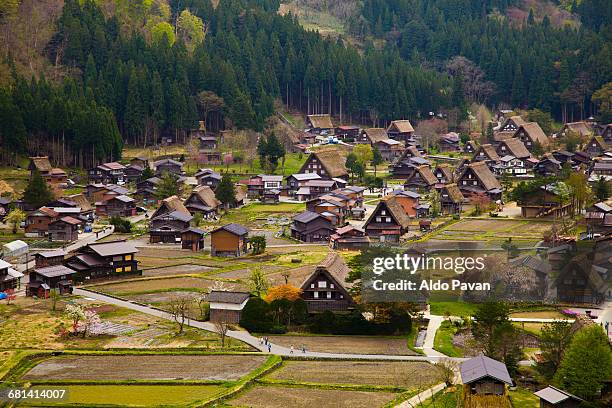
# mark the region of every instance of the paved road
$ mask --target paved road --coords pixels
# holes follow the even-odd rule
[[[430,314],[426,314],[423,316],[429,320],[425,338],[422,349],[424,353],[428,356],[441,358],[448,357],[445,355],[435,350],[434,349],[434,343],[435,335],[440,326],[444,320],[443,316],[432,315]]]
[[[413,408],[418,406],[426,400],[430,398],[434,395],[443,390],[447,385],[443,383],[440,383],[426,390],[407,400],[396,406],[396,408]]]
[[[334,359],[338,358],[389,361],[437,361],[442,358],[454,360],[460,362],[467,359],[461,358],[454,358],[434,356],[383,355],[363,354],[337,353],[307,352],[305,356]],[[80,288],[75,288],[74,294],[81,296],[98,300],[118,306],[134,310],[161,318],[170,320],[174,320],[171,314],[160,310],[107,296]],[[263,352],[267,352],[267,348],[259,342],[259,339],[244,331],[231,330],[226,334],[230,337],[244,342]],[[301,355],[305,355],[297,350],[293,354],[289,348],[273,344],[272,345],[271,353],[282,356]],[[214,332],[216,331],[214,324],[207,322],[203,322],[190,320],[187,324],[192,327],[198,328]]]

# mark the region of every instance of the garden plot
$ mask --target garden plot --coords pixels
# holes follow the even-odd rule
[[[281,336],[271,336],[270,340],[273,344],[277,344],[287,347],[293,346],[300,350],[303,344],[307,351],[318,352],[341,353],[367,354],[386,355],[419,355],[407,347],[407,338],[401,338],[378,336],[300,336],[285,335]]]
[[[87,356],[66,356],[54,357],[40,363],[24,375],[23,379],[31,381],[43,381],[51,378],[55,380],[88,381],[155,380],[216,380],[221,381],[236,380],[254,370],[265,362],[267,356],[220,355],[95,355]]]
[[[183,264],[181,265],[177,265],[161,267],[146,269],[143,270],[143,276],[166,276],[177,275],[196,274],[209,272],[217,269],[212,267],[202,265],[194,264]]]
[[[438,369],[434,366],[425,362],[385,362],[363,361],[286,361],[281,368],[267,377],[271,379],[299,382],[330,384],[345,384],[401,387],[409,389],[425,387],[441,381]]]
[[[160,292],[185,291],[205,292],[209,290],[215,285],[215,281],[193,277],[181,277],[177,278],[143,279],[135,280],[118,283],[99,285],[93,287],[95,290],[119,296],[126,295],[131,295]],[[241,285],[233,283],[226,283],[225,286],[231,290],[239,290]]]
[[[328,408],[366,408],[381,407],[395,398],[396,394],[388,392],[349,391],[309,388],[291,388],[272,386],[255,386],[236,398],[227,402],[232,406],[258,408],[309,408],[313,407]]]

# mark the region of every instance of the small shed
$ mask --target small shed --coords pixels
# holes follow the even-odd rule
[[[226,291],[217,291],[213,290],[208,296],[208,299],[210,307],[210,322],[220,322],[236,324],[240,322],[241,314],[249,299],[250,295],[248,292]]]
[[[211,232],[211,256],[233,256],[238,257],[247,252],[248,250],[248,238],[249,230],[245,227],[239,224],[231,223],[218,228]]]
[[[582,399],[566,391],[557,388],[553,386],[549,386],[533,394],[540,398],[540,408],[577,408],[583,401]]]
[[[181,233],[181,239],[182,249],[189,249],[192,251],[198,251],[204,249],[204,238],[207,233],[203,230],[194,227],[190,227]]]
[[[483,354],[465,361],[460,365],[460,371],[463,384],[468,385],[471,393],[474,394],[485,395],[489,394],[498,395],[505,395],[505,385],[512,385],[512,380],[504,363],[485,356]]]
[[[5,259],[17,258],[27,254],[29,248],[27,243],[21,240],[16,240],[3,245],[3,255]]]

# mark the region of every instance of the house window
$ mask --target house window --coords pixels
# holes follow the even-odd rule
[[[127,272],[131,272],[131,265],[127,265],[129,266],[125,266],[124,271]]]
[[[391,221],[391,217],[386,217],[385,220],[385,222],[390,223]]]
[[[318,299],[319,297],[319,293],[320,292],[317,291],[313,292],[313,295],[315,299]]]
[[[125,255],[125,260],[128,261],[132,260],[133,259],[133,255],[129,254],[127,255]]]
[[[332,284],[330,284],[330,288],[333,289],[335,288],[335,286],[332,282]]]
[[[386,210],[382,210],[381,213],[381,215],[386,215]]]
[[[376,217],[376,222],[381,222],[382,220],[382,218],[380,217]]]
[[[117,267],[115,270],[115,272],[119,273],[122,272],[122,267]]]
[[[332,297],[332,292],[329,291],[325,293],[327,293],[327,299],[331,299]]]
[[[310,287],[313,288],[315,287],[315,284],[313,283],[311,283]]]
[[[327,282],[325,281],[319,281],[318,284],[318,288],[326,288],[327,286]]]

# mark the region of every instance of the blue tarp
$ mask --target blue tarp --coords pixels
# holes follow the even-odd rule
[[[7,297],[7,296],[4,292],[0,292],[0,300],[6,299]]]

